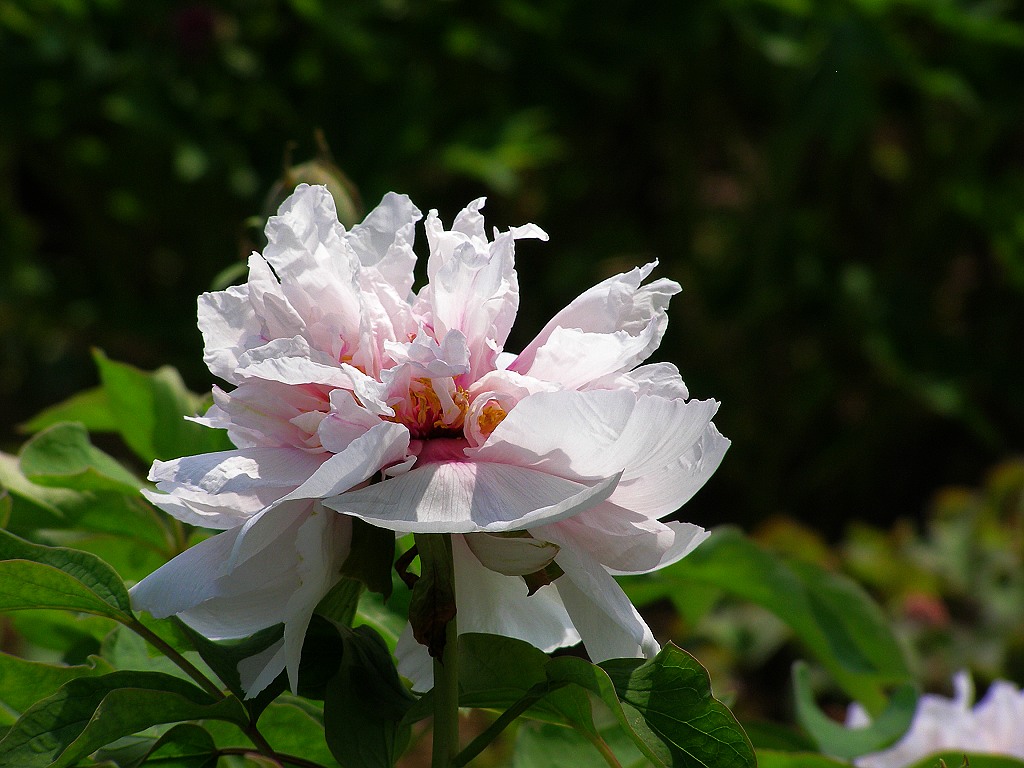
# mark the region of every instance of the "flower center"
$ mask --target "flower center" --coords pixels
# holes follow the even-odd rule
[[[437,379],[417,378],[411,380],[407,398],[401,403],[394,405],[395,416],[388,419],[406,425],[414,438],[440,437],[451,436],[461,431],[469,404],[469,397],[464,389],[456,386],[451,378]]]
[[[485,404],[477,421],[482,437],[488,437],[507,415],[507,413],[495,399],[490,399]]]

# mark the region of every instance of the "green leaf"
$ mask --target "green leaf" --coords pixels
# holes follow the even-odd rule
[[[135,476],[112,457],[92,445],[85,427],[77,423],[61,423],[50,427],[32,437],[23,447],[20,453],[20,465],[22,473],[32,482],[40,485],[88,491],[112,491],[134,495],[143,485]]]
[[[280,697],[261,714],[258,723],[260,730],[276,752],[299,756],[324,766],[336,766],[337,764],[326,743],[323,712],[310,703],[300,698],[286,695]]]
[[[341,569],[343,575],[359,580],[370,590],[381,594],[386,602],[392,591],[392,568],[395,550],[395,532],[374,526],[357,518],[352,520],[353,528],[351,550]]]
[[[123,623],[129,621],[132,615],[128,594],[120,578],[112,568],[94,555],[71,549],[33,544],[0,529],[0,611],[39,608],[55,608],[92,613],[112,618]]]
[[[840,761],[824,755],[806,752],[784,752],[767,749],[757,751],[757,761],[758,768],[848,768],[850,763]]]
[[[357,610],[363,590],[363,583],[353,578],[342,577],[320,601],[316,607],[315,613],[350,628],[357,614]]]
[[[100,386],[76,394],[61,403],[48,407],[20,427],[24,432],[35,433],[62,422],[79,422],[90,432],[117,432],[117,421],[113,413],[105,390]]]
[[[549,663],[547,673],[551,681],[564,680],[586,688],[604,701],[641,750],[655,765],[681,767],[752,768],[756,763],[752,747],[741,727],[727,707],[712,696],[708,673],[694,658],[670,643],[654,658],[643,662],[633,659],[613,659],[596,666],[574,657],[558,657]]]
[[[18,457],[0,452],[0,484],[7,492],[11,501],[10,518],[6,527],[19,532],[27,532],[46,527],[63,527],[69,525],[76,511],[88,502],[84,495],[67,489],[48,488],[32,483],[22,474]]]
[[[324,721],[328,746],[342,768],[391,768],[407,746],[411,728],[404,718],[416,699],[408,692],[398,676],[389,649],[381,637],[368,627],[359,627],[354,630],[342,630],[341,636],[344,648],[340,669],[328,685],[324,702]]]
[[[567,764],[566,756],[571,755],[572,768],[608,768],[608,763],[597,747],[593,739],[589,739],[580,732],[550,723],[530,722],[522,725],[517,731],[512,760],[512,768],[564,768]],[[623,768],[646,768],[650,763],[624,731],[617,725],[600,730],[599,737],[615,756]]]
[[[180,724],[174,726],[159,738],[148,752],[142,762],[147,765],[158,765],[162,768],[214,768],[218,760],[217,748],[211,735],[202,727],[192,724]]]
[[[223,719],[243,726],[249,718],[240,702],[233,697],[217,701],[196,686],[168,675],[152,672],[115,672],[104,676],[73,679],[55,693],[30,707],[0,741],[0,764],[16,765],[20,768],[61,768],[71,765],[104,745],[154,725],[200,719]]]
[[[885,687],[913,680],[903,651],[882,611],[858,585],[844,577],[805,563],[788,562],[760,548],[736,529],[717,529],[699,548],[682,560],[649,576],[634,578],[663,585],[663,594],[689,594],[711,587],[764,607],[787,624],[851,697],[859,701],[871,712],[877,714],[886,703]]]
[[[64,665],[25,660],[5,653],[0,653],[0,724],[7,725],[13,724],[16,719],[8,713],[21,714],[37,701],[53,693],[69,680],[81,677],[105,674],[114,670],[102,659],[92,656],[86,665]]]
[[[185,416],[196,416],[204,407],[206,399],[190,392],[185,386],[176,370],[170,367],[163,367],[151,373],[142,371],[126,364],[111,361],[101,351],[96,350],[93,356],[98,367],[103,389],[106,394],[120,434],[130,448],[146,462],[156,459],[165,460],[185,455],[227,450],[233,447],[223,431],[210,429],[185,420]]]
[[[33,482],[43,485],[81,490],[114,490],[123,494],[135,494],[143,484],[113,457],[102,452],[89,441],[89,434],[81,424],[67,423],[53,425],[32,437],[22,448],[19,455],[22,472]]]
[[[904,684],[895,690],[886,708],[865,728],[847,728],[830,718],[817,707],[811,686],[809,669],[804,662],[795,662],[792,670],[797,721],[814,741],[822,752],[831,756],[846,759],[877,751],[891,744],[907,730],[913,719],[917,702],[917,690],[913,684]]]
[[[595,733],[589,697],[582,688],[565,685],[551,685],[546,673],[546,668],[551,659],[543,652],[526,642],[504,636],[474,633],[467,633],[459,636],[459,672],[460,706],[477,708],[506,709],[528,696],[536,699],[526,711],[524,716],[556,723],[566,722],[591,733]]]

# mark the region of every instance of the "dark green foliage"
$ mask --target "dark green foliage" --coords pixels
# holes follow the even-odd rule
[[[524,301],[510,347],[523,345],[557,308],[601,276],[654,257],[683,287],[661,355],[678,363],[694,395],[723,400],[719,424],[735,445],[711,487],[692,502],[687,515],[712,522],[788,512],[835,529],[855,514],[880,519],[920,510],[924,497],[943,482],[967,479],[1022,442],[1024,370],[1016,350],[1024,328],[1024,240],[1019,201],[1024,188],[1019,130],[1024,110],[1014,74],[1024,65],[1024,27],[1009,5],[988,3],[864,2],[664,2],[629,4],[511,0],[492,4],[385,2],[196,3],[45,1],[6,4],[0,18],[0,126],[0,242],[4,242],[0,302],[0,396],[6,404],[4,427],[96,382],[85,351],[92,343],[143,368],[175,363],[195,389],[207,389],[194,322],[195,297],[261,241],[245,220],[273,208],[263,202],[293,141],[296,162],[314,156],[314,130],[321,127],[337,161],[372,205],[388,188],[403,191],[449,218],[469,199],[487,192],[493,222],[504,227],[532,219],[552,234],[552,243],[519,245]]]

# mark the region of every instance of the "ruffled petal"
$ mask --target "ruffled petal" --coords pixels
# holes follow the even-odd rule
[[[451,231],[444,230],[435,210],[429,213],[425,222],[430,252],[427,268],[429,283],[420,293],[420,303],[429,314],[435,333],[441,335],[452,330],[460,330],[468,340],[472,366],[469,382],[495,367],[494,362],[510,331],[518,308],[518,281],[514,268],[514,240],[525,238],[548,239],[541,229],[532,226],[520,227],[496,235],[493,244],[487,241],[480,212],[484,202],[481,197],[459,214]]]
[[[518,530],[568,517],[608,498],[618,480],[618,474],[586,483],[573,481],[525,468],[500,464],[457,462],[441,462],[418,467],[397,477],[329,499],[324,503],[331,509],[361,518],[375,525],[396,531],[426,533],[462,533]]]
[[[614,359],[613,351],[618,347],[621,364],[616,370],[625,371],[648,357],[659,345],[667,324],[667,309],[670,298],[682,289],[672,280],[659,279],[645,286],[641,285],[658,263],[654,262],[607,279],[583,293],[555,316],[509,367],[513,370],[543,378],[552,378],[547,373],[558,375],[560,371],[551,368],[559,361],[574,358],[588,348],[602,356],[603,364],[592,368],[608,367]],[[559,338],[558,329],[580,331]],[[573,371],[561,371],[575,378],[583,374]],[[550,349],[541,354],[541,349],[553,345],[562,349]],[[598,336],[609,335],[614,339],[602,341]],[[614,372],[610,368],[600,375]],[[640,340],[631,343],[628,338]]]
[[[279,499],[306,481],[324,462],[325,456],[312,454],[297,449],[258,447],[190,456],[165,462],[155,461],[148,476],[163,493],[143,492],[149,500],[184,522],[211,528],[230,528]]]
[[[415,232],[415,225],[423,216],[408,196],[389,192],[361,223],[354,226],[345,236],[363,268],[374,268],[403,299],[409,296],[414,280],[414,269],[416,258],[412,248]]]

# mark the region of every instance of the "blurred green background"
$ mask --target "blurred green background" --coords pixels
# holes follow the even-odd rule
[[[488,195],[488,222],[504,228],[531,220],[550,232],[551,243],[521,242],[518,258],[524,301],[510,347],[522,346],[552,313],[599,278],[655,258],[685,290],[673,303],[669,331],[658,358],[677,362],[694,396],[723,401],[717,424],[735,442],[719,473],[683,513],[694,522],[753,525],[779,514],[795,516],[834,536],[854,518],[880,523],[921,513],[941,485],[978,484],[988,468],[1024,447],[1024,16],[1019,5],[993,0],[752,1],[612,3],[554,0],[324,2],[319,0],[170,3],[151,0],[0,0],[0,445],[10,451],[21,439],[14,426],[40,409],[96,382],[89,347],[144,368],[173,363],[196,391],[210,387],[195,323],[195,297],[261,242],[249,219],[267,213],[268,195],[287,164],[317,156],[316,130],[370,207],[390,189],[409,193],[424,210],[435,206],[448,221],[472,197]]]

